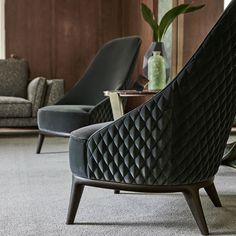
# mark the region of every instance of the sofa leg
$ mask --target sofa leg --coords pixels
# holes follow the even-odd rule
[[[66,224],[73,224],[77,211],[80,201],[84,188],[84,185],[82,185],[77,182],[76,181],[74,177],[72,175],[72,185],[71,190],[70,201],[68,211],[67,217]]]
[[[199,189],[198,189],[193,188],[188,191],[183,192],[185,198],[192,213],[198,226],[200,230],[203,235],[209,235],[208,227],[207,226],[203,211],[200,199],[199,193]]]
[[[42,146],[45,136],[45,135],[41,133],[39,133],[38,140],[38,142],[36,152],[38,155],[41,151]]]
[[[205,191],[206,191],[209,197],[215,206],[216,207],[222,207],[222,204],[221,203],[214,184],[213,182],[212,184],[206,187],[205,186]]]
[[[119,194],[120,192],[120,190],[116,189],[114,190],[114,194]]]

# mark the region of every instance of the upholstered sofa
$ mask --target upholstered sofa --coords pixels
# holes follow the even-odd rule
[[[57,80],[47,80],[43,77],[38,77],[30,81],[29,78],[29,69],[28,62],[23,59],[17,59],[12,58],[4,60],[0,60],[0,127],[32,127],[37,126],[37,112],[39,108],[45,105],[51,105],[55,103],[64,93],[64,89],[63,80],[55,79]]]

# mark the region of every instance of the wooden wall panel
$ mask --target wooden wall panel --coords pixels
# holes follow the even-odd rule
[[[29,61],[32,73],[32,78],[38,75],[42,75],[48,78],[61,78],[65,79],[66,90],[72,87],[75,83],[82,75],[100,47],[107,41],[117,37],[122,37],[122,7],[121,0],[33,0],[6,0],[6,35],[7,37],[6,44],[7,58],[12,53]]]
[[[29,61],[31,70],[31,76],[34,77],[41,75],[51,78],[51,43],[50,39],[51,35],[51,14],[50,16],[51,6],[50,1],[34,0],[35,1],[27,0],[7,0],[6,3],[6,57],[10,57],[10,54],[15,54],[21,57],[25,58]]]
[[[66,78],[66,89],[69,89],[80,78],[92,57],[96,52],[99,45],[98,37],[94,37],[99,34],[99,24],[98,20],[99,14],[99,1],[95,1],[89,0],[85,1],[69,0],[56,0],[55,9],[55,30],[54,34],[55,46],[54,50],[55,54],[54,59],[55,68],[54,77]],[[84,10],[87,8],[87,11]]]
[[[27,59],[28,59],[30,63],[31,73],[31,77],[33,78],[39,75],[45,76],[52,75],[51,66],[52,68],[51,51],[51,40],[52,33],[51,35],[52,30],[50,22],[51,22],[51,15],[50,13],[51,9],[51,5],[50,1],[40,0],[33,0],[35,1],[28,0],[27,9],[28,7],[28,18],[27,20],[28,24],[27,41],[28,39],[27,45],[28,55]],[[44,2],[44,4],[41,3]]]
[[[28,17],[27,1],[17,0],[7,0],[5,4],[5,13],[6,35],[6,57],[9,57],[11,53],[16,53],[20,55],[24,55],[28,56],[27,50],[25,48],[26,44],[27,46],[28,30],[28,25],[27,21]],[[25,45],[22,44],[22,42],[25,42]]]
[[[122,0],[122,5],[123,13],[122,11],[123,29],[123,36],[134,35],[138,35],[140,36],[142,40],[142,44],[140,50],[139,57],[137,62],[137,66],[134,73],[134,77],[133,80],[137,79],[138,74],[142,74],[143,72],[142,68],[143,62],[143,57],[150,45],[153,40],[153,35],[152,31],[150,27],[144,20],[141,15],[140,10],[140,6],[142,2],[149,6],[151,10],[152,9],[156,9],[157,11],[157,5],[154,3],[157,1],[149,0]]]
[[[140,13],[140,6],[141,2],[145,3],[157,13],[157,0],[6,0],[6,54],[8,58],[13,53],[20,57],[26,58],[30,64],[32,74],[32,78],[39,75],[45,76],[48,78],[65,78],[66,90],[72,87],[76,81],[80,78],[97,51],[105,42],[113,38],[131,35],[140,35],[142,39],[142,44],[137,64],[134,75],[134,80],[142,71],[142,66],[143,56],[152,41],[153,37],[151,29],[143,19]],[[184,18],[182,27],[183,37],[181,53],[177,53],[178,57],[182,57],[184,63],[189,59],[219,17],[223,10],[223,0],[177,0],[181,3],[185,2],[198,4],[205,3],[206,7],[200,11],[184,15]]]
[[[100,23],[99,28],[99,44],[101,45],[110,40],[117,37],[121,37],[122,35],[122,27],[123,29],[122,20],[122,16],[123,18],[122,11],[122,2],[119,0],[100,0],[100,9],[99,14],[100,12],[99,19],[98,17]]]
[[[75,83],[82,75],[99,48],[106,42],[114,38],[119,37],[133,35],[140,35],[143,41],[134,78],[142,72],[142,60],[144,53],[147,49],[152,41],[152,32],[150,28],[142,18],[140,11],[140,6],[141,2],[145,2],[149,7],[153,8],[153,0],[72,0],[6,0],[6,35],[7,37],[6,44],[7,58],[12,53],[29,61],[32,73],[32,78],[39,75],[42,75],[48,78],[61,78],[65,79],[66,90],[72,87]]]
[[[222,0],[184,0],[185,3],[191,3],[196,5],[205,4],[205,7],[201,9],[200,10],[189,14],[185,14],[184,16],[183,43],[183,64],[185,64],[193,54],[199,46],[206,36],[223,12],[224,8],[224,1]]]

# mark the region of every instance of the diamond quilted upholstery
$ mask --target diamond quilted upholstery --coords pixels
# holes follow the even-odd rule
[[[90,113],[90,124],[94,124],[108,121],[112,121],[113,120],[113,116],[110,102],[109,98],[107,98],[103,100],[92,109]]]
[[[236,109],[236,1],[233,1],[197,51],[191,59],[173,81],[161,92],[144,104],[92,135],[86,143],[87,150],[86,175],[90,179],[132,184],[163,185],[187,184],[202,181],[214,176],[218,169],[235,115]]]

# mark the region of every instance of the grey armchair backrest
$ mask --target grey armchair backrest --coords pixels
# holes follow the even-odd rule
[[[99,51],[83,76],[75,85],[57,104],[67,104],[90,105],[95,105],[104,99],[103,91],[113,89],[111,90],[123,88],[125,89],[129,81],[134,68],[141,41],[140,37],[133,36],[113,40],[105,44]]]
[[[149,101],[92,135],[88,141],[88,163],[87,174],[90,179],[96,179],[126,183],[143,184],[155,184],[174,185],[194,183],[209,179],[215,175],[219,167],[234,118],[236,111],[236,1],[234,0],[227,9],[196,52],[175,79],[163,90]]]

